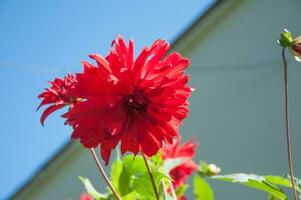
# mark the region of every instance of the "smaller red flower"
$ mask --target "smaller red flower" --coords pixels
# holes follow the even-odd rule
[[[49,104],[49,107],[45,109],[42,115],[40,120],[43,126],[46,118],[52,113],[57,110],[62,108],[67,105],[73,106],[72,105],[78,100],[71,94],[72,89],[73,89],[76,82],[76,81],[75,77],[71,74],[70,73],[63,79],[57,78],[53,81],[52,82],[50,81],[51,86],[50,88],[46,88],[44,92],[39,95],[38,98],[42,99],[42,103],[38,106],[37,110],[41,107]]]
[[[181,196],[176,199],[180,200],[186,200],[186,197],[185,196]]]
[[[180,139],[179,139],[172,144],[167,144],[163,146],[162,152],[163,160],[173,159],[178,158],[184,157],[188,159],[183,163],[170,171],[170,175],[173,181],[173,185],[176,190],[178,188],[185,183],[190,175],[198,169],[198,165],[193,161],[193,157],[195,156],[195,149],[197,145],[190,140],[181,145],[180,144]]]
[[[82,193],[79,200],[93,200],[93,199],[90,195],[86,193]]]
[[[296,37],[298,38],[293,39],[293,40],[289,48],[290,52],[294,55],[296,60],[300,62],[301,62],[301,36]]]

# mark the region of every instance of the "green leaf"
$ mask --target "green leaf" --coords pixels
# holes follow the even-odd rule
[[[152,171],[152,174],[155,180],[155,182],[157,186],[161,185],[162,180],[170,181],[170,180],[169,176],[168,176],[165,174],[161,172],[157,171],[158,172]]]
[[[269,193],[268,200],[278,200],[280,199],[276,197],[270,194]]]
[[[292,186],[291,182],[287,179],[283,177],[279,176],[267,175],[269,176],[263,176],[267,179],[266,180],[276,185],[278,185],[286,187],[292,187]]]
[[[291,182],[290,177],[286,178],[286,177],[271,175],[266,175],[268,176],[263,176],[267,179],[266,180],[276,185],[282,186],[290,188],[292,188],[292,186]],[[301,188],[297,184],[296,186],[296,190],[300,192],[301,192]],[[294,178],[296,183],[297,183],[298,183],[298,179],[296,178]]]
[[[140,200],[145,199],[154,199],[154,194],[149,176],[144,161],[143,157],[138,155],[134,156],[135,155],[126,155],[121,161],[118,156],[114,163],[112,164],[111,171],[111,175],[112,183],[122,197],[122,199],[136,199],[139,197]],[[169,175],[163,169],[162,165],[163,161],[160,154],[158,154],[151,158],[148,163],[151,169],[158,191],[162,194],[162,186],[161,184],[162,180],[167,180],[166,182],[170,182]]]
[[[182,185],[178,188],[177,188],[175,192],[176,192],[176,196],[178,196],[179,197],[184,195],[186,191],[189,187],[189,185],[188,184],[184,184]]]
[[[157,167],[158,165],[158,167],[163,165],[163,160],[162,156],[160,152],[158,152],[158,153],[150,158],[150,161],[156,165]]]
[[[184,163],[188,158],[184,157],[181,157],[173,159],[168,159],[164,161],[164,170],[167,174],[173,169]]]
[[[198,200],[213,200],[214,198],[213,192],[210,186],[205,179],[204,179],[199,176],[194,176],[194,191],[195,199]]]
[[[133,189],[141,196],[139,197],[143,197],[146,199],[155,199],[155,195],[153,189],[153,188],[148,172],[145,172],[136,177],[135,178],[133,181]],[[161,188],[161,184],[162,180],[169,180],[169,177],[168,177],[164,174],[160,172],[154,172],[153,170],[152,174],[154,178],[155,182],[157,188]]]
[[[133,178],[138,175],[142,173],[146,172],[146,168],[145,168],[143,159],[141,156],[127,155],[122,159],[124,160],[120,160],[118,157],[116,160],[113,164],[112,167],[111,175],[112,183],[116,188],[119,192],[122,197],[128,196],[129,195],[130,197],[133,190],[132,187]]]
[[[122,200],[132,200],[137,199],[137,194],[134,192],[132,192],[128,194],[127,195],[122,197]]]
[[[114,187],[118,192],[119,190],[119,180],[122,173],[123,167],[123,163],[120,159],[119,154],[117,154],[117,158],[116,159],[113,163],[111,167],[111,181]]]
[[[145,173],[143,174],[135,179],[134,178],[133,184],[133,188],[138,194],[146,199],[155,199],[155,195],[153,189],[152,190],[152,185],[148,176],[149,175]]]
[[[264,176],[260,176],[253,174],[248,174],[241,173],[237,174],[233,174],[225,175],[213,176],[212,178],[214,179],[221,180],[229,182],[238,183],[257,189],[264,191],[280,199],[281,200],[286,200],[287,198],[284,192],[274,184],[268,181]]]
[[[128,172],[130,176],[143,173],[147,171],[144,161],[142,157],[143,156],[135,155],[137,156],[132,155],[128,155],[126,156],[125,156],[123,160],[124,160],[124,166]]]
[[[107,194],[102,194],[97,191],[93,186],[89,179],[81,176],[79,176],[80,181],[84,184],[85,188],[89,195],[91,195],[94,199],[99,200],[106,200],[108,196]]]
[[[153,193],[152,187],[144,161],[143,157],[138,155],[134,156],[135,155],[126,155],[121,161],[118,157],[112,165],[111,175],[112,183],[118,191],[122,198],[123,199],[136,199],[137,194],[141,200],[144,197],[152,199],[150,198]],[[161,190],[161,183],[162,179],[168,179],[170,177],[159,170],[162,168],[158,166],[152,161],[148,161],[154,178],[157,186],[160,186]],[[160,163],[160,159],[156,156],[155,161]]]
[[[131,181],[132,177],[130,173],[128,171],[124,165],[123,168],[121,175],[120,173],[119,182],[119,191],[121,196],[124,196],[132,192],[132,190],[130,186]]]

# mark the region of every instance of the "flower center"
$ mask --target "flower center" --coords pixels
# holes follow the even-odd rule
[[[126,102],[129,108],[132,109],[139,111],[146,111],[147,107],[147,102],[148,102],[146,98],[142,93],[138,92],[134,92],[133,94],[127,96],[126,98]]]

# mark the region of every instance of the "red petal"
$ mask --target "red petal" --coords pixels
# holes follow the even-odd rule
[[[141,76],[141,74],[143,70],[145,62],[147,59],[150,53],[150,52],[149,48],[145,47],[141,52],[135,61],[134,67],[133,70],[133,74],[134,74],[136,79],[134,80],[138,80]]]
[[[66,105],[62,104],[60,105],[52,105],[50,106],[46,109],[44,111],[41,117],[40,121],[43,126],[44,126],[44,122],[47,117],[52,113],[57,110],[64,107]]]
[[[92,54],[88,56],[93,59],[97,62],[97,63],[100,68],[102,66],[103,67],[111,73],[112,72],[110,66],[108,62],[105,58],[100,55],[96,54]]]
[[[121,153],[123,154],[127,152],[128,151],[132,152],[136,155],[139,151],[139,145],[138,138],[137,134],[138,134],[137,126],[136,124],[131,127],[128,128],[126,132],[124,132],[124,133],[121,140]],[[138,121],[134,123],[139,123]]]
[[[133,65],[134,57],[134,44],[133,40],[130,40],[129,43],[128,52],[126,62],[126,66],[128,69],[132,69]]]
[[[156,154],[161,146],[160,146],[159,142],[156,137],[155,137],[149,132],[144,134],[144,138],[140,145],[141,147],[141,151],[146,155],[150,157]]]

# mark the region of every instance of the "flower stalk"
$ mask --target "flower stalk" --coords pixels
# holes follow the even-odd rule
[[[174,186],[173,185],[172,181],[170,181],[170,189],[172,196],[174,200],[177,200],[177,197]]]
[[[101,164],[98,159],[96,154],[94,148],[90,148],[90,150],[94,159],[99,170],[104,179],[110,188],[114,195],[117,200],[121,200],[121,198],[117,192],[114,188],[108,177],[105,172]]]
[[[158,200],[160,199],[158,191],[156,186],[155,181],[153,176],[149,165],[147,159],[143,153],[141,153],[143,158],[148,172],[152,185],[156,198]]]
[[[287,153],[288,159],[289,171],[291,179],[292,187],[293,192],[294,200],[297,200],[297,193],[295,185],[293,169],[292,151],[291,148],[291,139],[289,131],[289,119],[288,100],[288,86],[287,63],[285,55],[285,46],[282,50],[282,56],[284,68],[284,95],[285,113],[285,128],[287,147]]]

